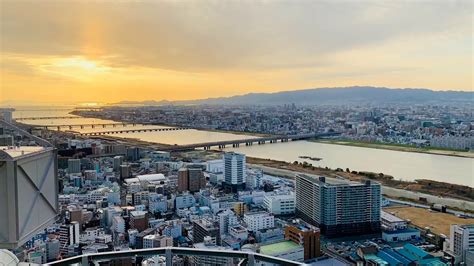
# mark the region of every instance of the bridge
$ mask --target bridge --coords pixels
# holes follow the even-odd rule
[[[100,123],[80,124],[73,124],[69,125],[65,124],[61,125],[34,125],[30,124],[29,126],[31,126],[35,128],[44,129],[55,129],[59,131],[63,128],[69,129],[71,130],[74,128],[78,128],[82,129],[87,128],[106,128],[109,126],[113,127],[120,126],[124,127],[131,126],[141,126],[145,124],[135,123],[131,123],[115,122],[113,123]],[[92,132],[95,133],[102,133],[100,132]]]
[[[64,119],[79,119],[84,117],[76,116],[56,116],[54,117],[22,117],[14,118],[15,121],[30,120],[47,120]]]
[[[251,138],[236,140],[220,141],[203,143],[184,145],[175,145],[167,148],[163,148],[162,150],[169,151],[182,151],[191,150],[199,148],[203,148],[205,150],[209,150],[213,147],[218,147],[216,148],[222,149],[227,147],[227,145],[234,147],[239,147],[241,144],[247,146],[251,146],[255,144],[260,145],[267,143],[272,143],[293,141],[300,140],[315,138],[319,137],[332,136],[340,133],[312,133],[310,134],[304,134],[281,136],[271,136],[267,137]]]
[[[105,135],[118,134],[129,133],[150,132],[170,131],[187,130],[191,128],[183,127],[170,127],[168,128],[152,128],[138,129],[118,130],[104,131],[100,132],[96,132],[78,133],[78,135],[83,136],[96,136]]]
[[[121,260],[135,258],[148,258],[154,256],[163,256],[165,259],[165,266],[173,266],[173,256],[187,256],[199,258],[204,257],[207,259],[217,258],[226,259],[234,259],[240,262],[236,265],[243,266],[251,266],[260,265],[259,262],[262,262],[279,265],[290,266],[305,265],[302,263],[257,253],[241,251],[227,250],[203,249],[194,248],[172,247],[163,247],[159,248],[137,249],[132,250],[105,252],[85,254],[48,263],[44,265],[72,265],[74,264],[83,266],[88,265],[100,265],[102,263],[112,262],[114,261],[121,262]]]

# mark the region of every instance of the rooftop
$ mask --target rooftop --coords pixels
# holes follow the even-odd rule
[[[406,221],[396,216],[382,210],[381,213],[381,219],[387,221],[391,223],[405,222]]]
[[[18,157],[24,155],[31,154],[37,152],[43,151],[44,149],[43,147],[39,146],[23,146],[19,147],[5,146],[0,146],[0,150],[6,152],[9,156],[13,158]]]
[[[126,184],[127,183],[146,182],[151,182],[162,181],[166,180],[165,176],[162,174],[147,174],[145,175],[137,175],[136,178],[129,178],[125,179]]]
[[[370,182],[370,184],[377,184],[379,183],[375,182],[369,180],[365,180],[361,182],[351,181],[346,179],[342,179],[327,177],[322,176],[318,178],[318,177],[308,175],[304,174],[300,174],[297,176],[303,177],[310,180],[315,183],[320,184],[324,186],[362,186],[366,185],[366,182]]]
[[[291,241],[287,240],[287,241],[278,242],[273,244],[266,245],[262,245],[260,248],[260,253],[267,255],[275,255],[293,250],[299,248],[301,248],[301,246]]]

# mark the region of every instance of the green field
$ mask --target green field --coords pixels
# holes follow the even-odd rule
[[[474,158],[474,153],[469,152],[464,150],[460,150],[443,148],[417,147],[412,145],[404,144],[391,143],[371,142],[351,140],[324,139],[315,139],[314,142],[342,145],[351,146],[370,148],[392,150],[410,152],[428,153],[433,154],[446,155],[453,156]]]

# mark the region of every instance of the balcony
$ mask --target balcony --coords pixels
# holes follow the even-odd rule
[[[262,262],[273,263],[279,265],[294,266],[299,265],[303,265],[302,263],[256,253],[239,251],[219,250],[188,248],[168,247],[156,248],[106,252],[82,255],[60,260],[45,264],[46,265],[98,265],[102,262],[106,262],[112,260],[120,259],[157,256],[160,255],[166,257],[166,266],[173,266],[172,259],[174,255],[183,256],[200,256],[226,258],[232,258],[239,259],[238,265],[246,265],[250,266],[257,265],[257,262]]]

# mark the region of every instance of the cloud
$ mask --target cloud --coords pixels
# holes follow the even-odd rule
[[[2,52],[62,56],[85,56],[89,57],[108,56],[110,65],[149,67],[182,71],[200,71],[219,70],[317,67],[330,65],[334,54],[365,46],[376,45],[393,40],[409,37],[413,40],[405,45],[418,46],[423,43],[424,36],[457,32],[467,35],[472,28],[472,5],[469,1],[451,2],[420,2],[416,3],[387,1],[383,3],[302,1],[296,2],[151,2],[83,2],[79,1],[67,2],[20,2],[2,3]]]

